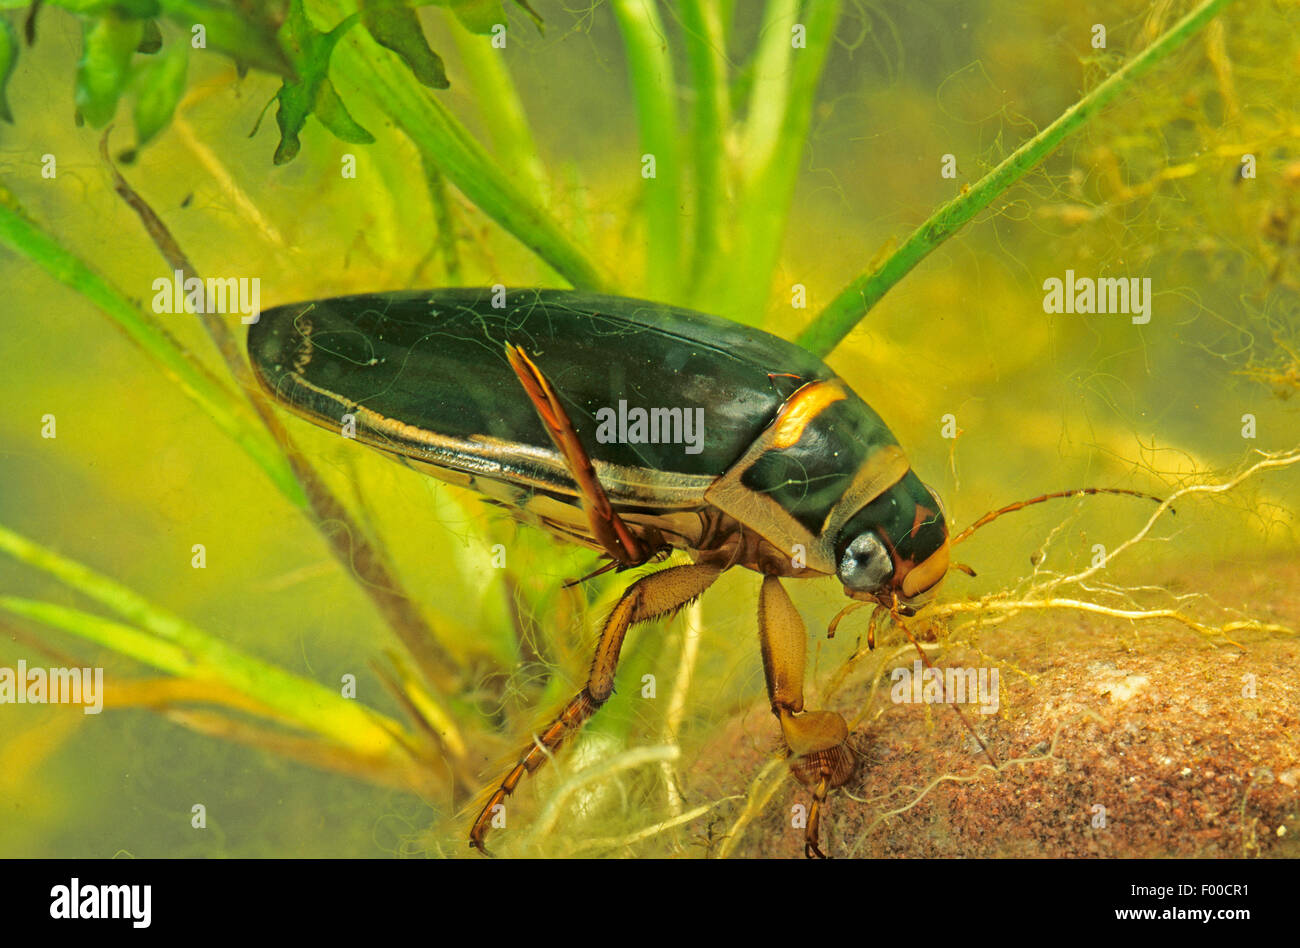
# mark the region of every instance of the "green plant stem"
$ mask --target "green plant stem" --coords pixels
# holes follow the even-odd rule
[[[15,597],[0,597],[0,608],[65,630],[178,676],[216,679],[257,700],[296,725],[369,755],[388,746],[397,752],[388,728],[401,729],[393,722],[319,685],[243,654],[127,588],[77,562],[63,557],[0,525],[0,551],[46,573],[110,609],[127,621],[127,626],[66,607]]]
[[[430,626],[401,587],[381,539],[364,528],[325,483],[288,434],[280,418],[257,383],[245,361],[242,349],[223,322],[205,321],[205,326],[215,345],[257,415],[282,452],[307,499],[313,523],[344,570],[355,577],[361,590],[366,593],[433,685],[449,695],[459,690],[459,675],[455,661],[443,650]],[[170,268],[199,279],[200,275],[162,220],[113,165],[107,150],[108,133],[101,140],[101,156],[113,176],[115,190],[137,215]]]
[[[678,292],[681,250],[679,237],[681,216],[679,208],[681,161],[679,152],[675,81],[666,33],[652,0],[613,0],[612,8],[622,36],[627,58],[628,71],[636,108],[642,153],[654,156],[655,177],[641,179],[646,225],[646,289],[652,298],[671,301]]]
[[[136,344],[162,367],[183,393],[201,407],[211,420],[237,443],[295,506],[305,507],[308,502],[288,462],[272,439],[263,431],[235,395],[189,359],[173,339],[154,324],[125,295],[23,214],[11,193],[0,184],[0,241],[45,270],[55,279],[83,295],[110,318]]]
[[[449,9],[446,19],[459,53],[461,64],[467,74],[479,107],[478,111],[490,135],[497,157],[506,170],[514,176],[530,201],[540,206],[548,205],[550,189],[545,169],[515,85],[500,50],[492,47],[490,37],[472,33],[461,25],[457,17]]]
[[[733,244],[725,257],[715,257],[712,272],[701,287],[706,309],[752,324],[761,320],[781,245],[811,121],[814,100],[839,17],[840,0],[813,0],[801,11],[796,0],[773,0],[766,14],[741,154],[743,162]],[[793,49],[791,28],[798,21],[805,27],[806,48]]]
[[[432,206],[436,233],[435,238],[442,260],[448,285],[460,285],[462,278],[461,264],[454,220],[444,177],[437,169],[436,163],[426,156],[422,156],[421,161]]]
[[[799,0],[769,0],[764,13],[753,64],[754,78],[750,91],[740,150],[743,182],[747,187],[761,172],[779,146],[778,137],[790,96],[790,63],[795,50],[792,45],[792,29],[799,19]]]
[[[734,13],[736,0],[705,0],[713,3],[716,7],[718,12],[717,17],[721,27],[722,49],[730,48],[735,17]]]
[[[417,81],[398,56],[376,43],[364,29],[351,29],[335,50],[331,64],[331,76],[368,98],[410,138],[422,154],[431,156],[447,179],[486,214],[537,255],[575,288],[593,290],[609,289],[609,281],[545,210],[533,203],[444,105]],[[332,26],[355,12],[355,3],[344,0],[323,0],[314,7]]]
[[[182,678],[195,677],[198,665],[184,648],[119,622],[52,603],[0,594],[0,608],[14,615],[68,632],[133,660]]]
[[[1215,17],[1232,0],[1206,0],[1154,42],[1060,115],[1057,119],[1006,158],[965,193],[942,205],[899,246],[878,269],[860,276],[847,286],[814,320],[796,340],[804,348],[824,359],[898,281],[936,248],[1055,149],[1069,135],[1078,130],[1123,89],[1171,53]]]
[[[693,293],[710,261],[720,254],[723,216],[726,210],[725,175],[725,133],[729,120],[729,105],[724,27],[718,4],[705,0],[682,0],[680,9],[695,96],[693,108],[691,141],[693,150],[695,225],[688,278]]]

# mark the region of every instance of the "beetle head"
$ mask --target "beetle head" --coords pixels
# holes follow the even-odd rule
[[[949,545],[947,528],[939,498],[909,470],[902,479],[863,507],[847,521],[835,542],[837,574],[848,596],[892,607],[896,601],[914,606],[943,579],[949,565]]]

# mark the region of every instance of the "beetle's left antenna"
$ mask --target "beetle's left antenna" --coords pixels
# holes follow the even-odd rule
[[[1065,498],[1084,495],[1113,494],[1133,496],[1153,501],[1162,505],[1166,502],[1157,496],[1133,490],[1118,488],[1081,488],[1045,494],[1028,500],[1018,502],[990,512],[982,516],[951,540],[950,544],[957,544],[968,538],[978,529],[986,525],[1004,514],[1053,499]],[[1176,514],[1172,506],[1169,513]]]

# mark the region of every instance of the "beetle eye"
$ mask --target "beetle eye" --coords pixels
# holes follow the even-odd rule
[[[874,591],[883,587],[893,572],[892,560],[883,544],[873,531],[860,533],[848,546],[841,557],[837,576],[846,587],[860,591]]]

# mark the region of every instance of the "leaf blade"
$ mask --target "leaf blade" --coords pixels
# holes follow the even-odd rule
[[[402,58],[418,80],[427,87],[446,90],[450,86],[443,61],[429,45],[415,11],[408,0],[359,0],[358,5],[362,22],[376,41]]]
[[[92,127],[102,128],[113,118],[118,102],[130,76],[131,59],[143,38],[143,26],[139,21],[121,18],[115,14],[108,14],[84,25],[82,56],[77,66],[75,84],[75,101],[78,111]]]
[[[158,57],[144,66],[139,73],[134,113],[137,149],[145,145],[160,133],[170,122],[184,92],[187,78],[189,45],[177,42],[172,44]]]

